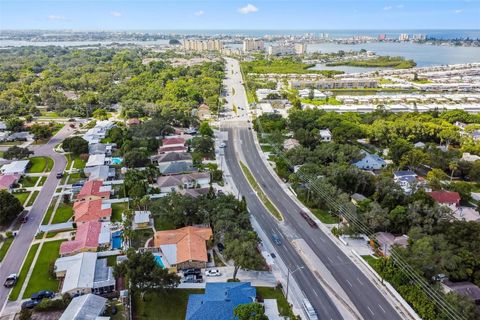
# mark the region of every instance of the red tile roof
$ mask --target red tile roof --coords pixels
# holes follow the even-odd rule
[[[461,198],[458,192],[444,191],[434,191],[432,192],[428,192],[428,196],[429,195],[436,201],[443,204],[457,204],[460,202]]]
[[[99,180],[91,180],[87,182],[86,182],[80,191],[77,196],[77,199],[81,200],[91,196],[94,196],[105,199],[109,199],[110,197],[110,192],[108,191],[102,191],[101,193],[100,189],[103,185],[103,181]]]
[[[176,137],[174,138],[166,138],[162,140],[162,145],[164,146],[180,144],[185,144],[185,142],[186,142],[184,138]]]
[[[110,217],[112,212],[112,208],[102,209],[102,199],[96,199],[98,200],[83,201],[79,202],[75,202],[73,206],[74,212],[75,222],[99,221],[101,218]]]
[[[158,149],[158,153],[161,154],[171,152],[184,152],[188,149],[187,148],[186,146],[162,146]]]
[[[98,248],[99,242],[99,236],[101,229],[101,222],[95,221],[90,221],[83,224],[78,224],[75,240],[73,240],[61,243],[60,249],[60,253],[62,256],[65,255],[75,254],[79,252],[86,251],[94,251]]]

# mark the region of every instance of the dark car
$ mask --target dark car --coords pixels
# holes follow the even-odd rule
[[[273,253],[270,254],[272,258],[276,258],[276,255]]]
[[[309,225],[314,228],[318,228],[318,226],[316,222],[304,211],[300,211],[300,215],[304,218]]]
[[[190,276],[186,276],[182,282],[185,283],[201,283],[203,282],[203,278],[202,276],[188,275]]]
[[[21,223],[27,223],[29,218],[27,217],[29,216],[23,216],[20,220]]]
[[[11,288],[15,286],[18,280],[18,275],[16,274],[10,274],[6,279],[4,283],[4,286],[7,288]]]
[[[24,302],[23,302],[21,306],[22,311],[24,309],[32,309],[41,301],[37,300],[29,300]]]
[[[52,298],[55,296],[55,293],[51,291],[43,290],[41,290],[31,295],[31,299],[34,300],[41,300],[45,298],[51,299]]]
[[[63,173],[57,173],[56,176],[57,179],[61,179],[63,177]]]
[[[183,270],[183,274],[184,276],[195,275],[199,275],[201,274],[201,270],[196,268],[190,268],[192,269],[187,269]]]
[[[282,242],[280,238],[277,234],[273,233],[272,235],[272,239],[275,244],[279,246],[282,245]]]
[[[217,247],[220,252],[224,252],[223,251],[225,248],[223,244],[221,243],[217,243]]]

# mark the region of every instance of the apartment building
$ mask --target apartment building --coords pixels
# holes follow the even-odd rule
[[[259,39],[250,38],[248,39],[244,39],[243,42],[243,50],[244,52],[261,51],[265,49],[264,42],[263,40]]]
[[[196,39],[184,39],[183,42],[183,46],[184,50],[189,51],[201,52],[216,51],[221,51],[223,47],[223,45],[221,41],[217,39],[200,40]]]
[[[378,85],[377,81],[373,79],[352,79],[344,78],[342,79],[323,79],[314,81],[302,80],[290,80],[288,83],[290,89],[303,89],[307,88],[320,89],[344,89],[367,88],[376,88]]]

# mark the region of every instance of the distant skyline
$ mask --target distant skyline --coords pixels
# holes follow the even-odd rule
[[[0,29],[40,29],[111,30],[163,30],[262,29],[266,30],[307,29],[324,30],[341,29],[383,29],[387,30],[416,29],[480,29],[480,0],[399,0],[395,1],[375,0],[337,0],[333,1],[321,0],[271,0],[247,1],[223,0],[101,0],[0,0]]]

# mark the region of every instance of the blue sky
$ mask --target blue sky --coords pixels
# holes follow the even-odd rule
[[[253,0],[244,1],[224,0],[55,0],[0,0],[0,29],[84,29],[89,30],[104,29],[142,29],[173,29],[299,29],[430,29],[480,29],[480,0],[398,0],[394,1],[374,0]]]

